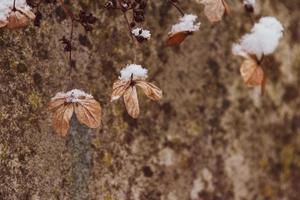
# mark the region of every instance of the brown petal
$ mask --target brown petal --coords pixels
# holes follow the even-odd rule
[[[139,106],[137,94],[136,87],[134,86],[130,86],[125,92],[123,96],[126,109],[129,115],[133,118],[137,118],[139,114]]]
[[[162,92],[158,87],[151,83],[144,81],[136,81],[136,85],[141,87],[143,90],[146,96],[151,99],[155,101],[157,101],[161,99],[162,97]]]
[[[67,104],[69,105],[62,106],[57,109],[53,114],[52,119],[52,123],[55,131],[58,135],[62,136],[66,136],[70,127],[70,121],[73,114],[74,110],[73,104]]]
[[[35,15],[32,11],[20,8],[18,8],[19,11],[29,18],[33,20],[34,20],[36,16]]]
[[[125,92],[127,88],[128,90],[129,84],[130,86],[130,81],[118,80],[114,82],[113,87],[113,91],[111,97],[111,102],[116,100],[120,98]]]
[[[7,25],[8,21],[4,21],[0,20],[0,28],[5,27]]]
[[[11,12],[8,17],[8,21],[7,28],[11,29],[15,29],[24,27],[28,25],[29,21],[27,17],[22,13],[18,11],[14,11],[16,12]]]
[[[202,0],[202,3],[205,5],[204,12],[206,16],[209,20],[211,23],[217,22],[221,20],[224,14],[225,10],[224,4],[225,5],[227,6],[226,10],[227,9],[229,8],[225,1],[223,0]]]
[[[185,32],[178,32],[174,34],[170,34],[168,37],[166,44],[167,46],[178,45],[182,43],[186,38],[189,34],[190,33],[183,31]]]
[[[88,99],[82,99],[77,103],[75,105],[75,113],[77,118],[79,122],[91,128],[96,128],[100,126],[101,124],[101,107],[99,103],[94,99],[90,98],[86,98]]]
[[[229,6],[226,1],[227,0],[222,0],[223,5],[225,9],[225,13],[228,15],[230,15],[231,11]]]
[[[265,78],[264,72],[262,68],[258,64],[256,60],[251,57],[248,57],[242,64],[240,70],[240,72],[244,80],[244,81],[248,87],[262,86],[264,82]]]
[[[48,104],[48,110],[53,111],[57,109],[58,109],[58,107],[62,106],[65,102],[65,97],[61,97],[63,98],[52,99]]]

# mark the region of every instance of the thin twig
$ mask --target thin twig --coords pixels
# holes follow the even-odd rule
[[[126,12],[123,12],[123,15],[125,20],[128,27],[129,33],[134,44],[134,40],[131,28],[129,21],[127,17]]]
[[[123,15],[127,25],[130,36],[132,41],[132,45],[135,46],[135,42],[131,27],[127,16],[126,14],[127,13],[123,11]],[[133,56],[133,61],[135,64],[136,60],[136,56],[135,47],[132,49],[134,49]],[[120,5],[121,7],[121,3],[120,0],[118,0],[118,2]]]
[[[255,23],[255,19],[254,21],[252,14],[250,12],[249,15],[248,15],[251,21],[252,25],[256,24]]]
[[[11,10],[16,11],[16,0],[14,0],[13,3],[13,9]]]
[[[74,21],[78,21],[75,17],[73,13],[70,9],[65,6],[64,1],[65,0],[60,0],[61,5],[64,11],[71,19],[71,26],[70,37],[69,41],[70,43],[69,60],[69,64],[70,68],[69,73],[70,75],[72,71],[73,68],[74,70],[74,66],[72,64],[72,47],[73,33],[74,25]]]
[[[177,4],[170,0],[172,6],[173,6],[179,11],[182,16],[184,16],[184,12],[183,11]]]

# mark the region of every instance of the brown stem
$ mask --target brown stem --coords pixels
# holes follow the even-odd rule
[[[255,23],[255,19],[254,21],[253,16],[250,12],[249,15],[248,15],[251,21],[252,25],[256,24]]]
[[[177,4],[170,0],[172,6],[173,6],[179,11],[182,16],[184,16],[184,12],[183,11]]]
[[[135,43],[134,36],[133,36],[131,27],[129,21],[127,17],[126,12],[123,12],[123,15],[125,20],[128,27],[129,33],[130,34],[133,46],[135,45]],[[136,53],[134,50],[133,60],[134,64],[136,61]],[[134,49],[135,51],[135,48]]]
[[[71,24],[70,39],[69,38],[71,48],[69,52],[69,64],[70,68],[69,70],[69,74],[71,74],[72,70],[75,67],[72,64],[72,43],[73,37],[74,21],[76,21],[77,20],[74,15],[72,11],[64,4],[64,0],[60,0],[61,5],[63,9],[67,16],[68,15],[71,19]]]
[[[128,27],[128,30],[130,35],[133,42],[134,44],[134,40],[131,28],[129,21],[127,17],[126,12],[123,12],[123,15],[125,20]]]
[[[16,3],[16,0],[14,0],[13,3],[13,9],[11,10],[16,11],[16,5],[15,7]]]

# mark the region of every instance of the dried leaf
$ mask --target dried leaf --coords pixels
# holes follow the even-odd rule
[[[229,6],[226,1],[227,0],[222,0],[223,5],[225,9],[225,14],[230,15],[231,11]]]
[[[96,128],[100,126],[101,124],[101,107],[99,103],[95,100],[92,98],[85,98],[87,99],[82,99],[78,102],[75,105],[75,113],[77,118],[79,122],[91,128]]]
[[[11,29],[15,29],[24,27],[28,25],[29,21],[27,17],[22,13],[18,11],[14,11],[16,12],[11,12],[7,19],[8,20],[7,27],[7,28]]]
[[[62,136],[66,136],[70,127],[70,121],[74,111],[74,105],[72,104],[67,104],[69,105],[59,107],[53,114],[52,123],[55,131],[58,135]]]
[[[178,32],[174,34],[170,34],[168,37],[166,44],[167,46],[178,45],[182,43],[186,38],[189,34],[188,32]]]
[[[36,16],[35,15],[32,11],[20,8],[18,8],[18,12],[19,11],[30,19],[34,20]]]
[[[158,87],[151,83],[144,81],[136,81],[136,85],[141,87],[143,90],[146,96],[151,99],[155,101],[157,101],[161,99],[162,97],[162,92]]]
[[[5,27],[7,25],[8,21],[4,21],[0,20],[0,28]]]
[[[221,20],[225,12],[229,12],[229,7],[225,1],[226,0],[202,0],[201,4],[202,3],[205,5],[204,12],[206,16],[209,20],[211,23],[217,22]]]
[[[50,101],[48,105],[48,110],[53,111],[57,109],[61,106],[64,105],[66,98],[67,97],[60,97],[62,98],[57,98]]]
[[[258,64],[257,60],[251,57],[248,57],[247,59],[243,61],[242,66],[241,64],[240,72],[243,78],[245,83],[248,87],[263,86],[265,79],[265,77],[263,69]]]
[[[139,114],[139,105],[138,100],[136,87],[134,86],[130,86],[125,92],[123,96],[126,109],[129,115],[133,118],[137,118]]]
[[[113,91],[111,97],[111,102],[116,100],[120,98],[122,95],[123,97],[123,95],[130,85],[130,81],[118,80],[114,82],[113,87]]]

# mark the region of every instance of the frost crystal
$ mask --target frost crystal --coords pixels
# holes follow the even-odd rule
[[[185,14],[184,16],[180,18],[179,23],[176,24],[172,26],[172,28],[170,34],[175,34],[175,33],[187,31],[192,32],[199,30],[201,22],[196,23],[197,17],[196,15],[190,14]]]
[[[132,34],[137,37],[143,37],[145,39],[149,40],[151,36],[151,35],[150,31],[145,29],[140,28],[136,28],[132,30]]]
[[[131,78],[131,76],[133,76],[141,78],[147,78],[147,74],[148,70],[144,68],[140,65],[134,64],[130,64],[128,65],[120,71],[121,76],[120,74],[119,79],[122,80],[130,80]]]
[[[51,99],[54,100],[60,98],[66,98],[66,102],[70,103],[74,103],[79,101],[79,97],[82,97],[93,98],[93,96],[82,91],[83,90],[76,89],[72,89],[74,90],[71,90],[65,93],[64,92],[60,92],[55,95],[56,96]]]
[[[249,5],[253,7],[255,6],[256,0],[244,0],[243,3],[245,5]]]
[[[234,54],[237,55],[243,56],[246,54],[255,54],[259,60],[263,55],[268,55],[273,53],[277,47],[279,42],[279,40],[282,36],[283,34],[283,30],[284,30],[282,25],[276,18],[272,17],[262,17],[259,22],[255,24],[250,33],[243,36],[239,44],[234,44],[232,49]]]
[[[5,21],[11,11],[12,11],[13,7],[13,0],[0,0],[0,21]],[[30,11],[32,9],[27,5],[26,0],[16,0],[15,5],[17,9],[21,9],[26,11]]]

